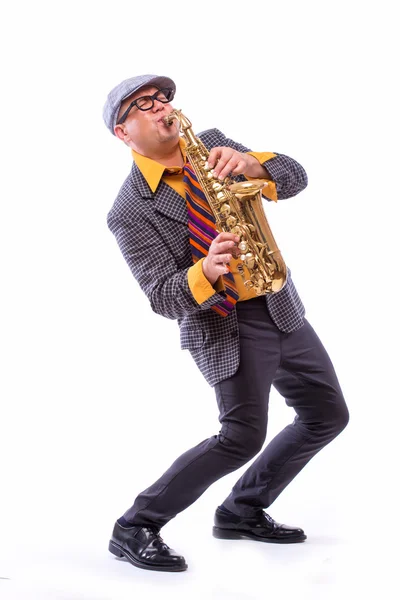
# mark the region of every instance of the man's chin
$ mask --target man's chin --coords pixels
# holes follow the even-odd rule
[[[165,141],[171,141],[175,140],[177,143],[179,139],[179,132],[177,129],[163,125],[159,128],[159,134],[160,140]]]

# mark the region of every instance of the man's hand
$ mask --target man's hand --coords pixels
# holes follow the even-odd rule
[[[210,246],[208,254],[204,260],[202,265],[203,273],[212,286],[222,274],[226,274],[229,270],[227,266],[232,257],[232,252],[235,245],[239,242],[240,238],[232,233],[222,232],[213,240]]]
[[[222,180],[230,174],[237,175],[242,174],[254,178],[268,178],[269,175],[267,171],[254,156],[244,153],[239,152],[229,147],[215,147],[211,149],[208,160],[208,166],[214,170],[215,177]]]

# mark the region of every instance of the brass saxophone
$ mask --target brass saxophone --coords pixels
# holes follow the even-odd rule
[[[163,119],[165,124],[171,125],[174,119],[178,120],[180,132],[186,143],[186,153],[214,215],[216,223],[216,229],[220,232],[229,232],[239,236],[238,248],[240,253],[239,257],[242,263],[238,265],[238,269],[244,280],[244,284],[247,289],[253,289],[257,295],[279,292],[286,285],[287,275],[287,269],[276,243],[263,209],[261,195],[266,182],[261,180],[253,180],[234,184],[231,178],[227,177],[222,181],[218,180],[214,175],[207,162],[209,153],[201,140],[194,135],[191,122],[181,111],[176,109]],[[243,264],[247,266],[251,279],[245,279]]]

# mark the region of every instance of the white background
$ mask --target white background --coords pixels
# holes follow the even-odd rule
[[[398,369],[398,181],[399,98],[397,92],[399,46],[395,1],[319,1],[173,2],[167,1],[14,2],[1,8],[1,280],[1,450],[0,578],[0,598],[105,600],[140,597],[251,599],[264,597],[332,598],[375,592],[388,599],[397,597],[393,565],[398,546],[398,441],[399,398]],[[180,453],[219,430],[214,395],[187,353],[180,351],[177,323],[156,316],[128,270],[105,218],[131,165],[130,151],[108,132],[101,119],[107,92],[122,79],[144,73],[168,75],[178,84],[175,105],[189,116],[197,132],[212,126],[255,150],[282,152],[298,160],[308,171],[309,187],[297,197],[265,208],[272,228],[307,309],[307,315],[332,357],[349,406],[352,421],[342,435],[316,457],[269,509],[275,519],[304,527],[308,542],[288,547],[216,540],[210,537],[213,513],[244,469],[217,481],[198,501],[164,528],[166,542],[186,556],[190,569],[182,575],[144,572],[112,557],[106,549],[114,521],[129,507],[138,492],[152,483]],[[282,398],[272,393],[268,440],[294,417]]]

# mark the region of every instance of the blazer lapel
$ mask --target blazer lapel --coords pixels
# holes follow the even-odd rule
[[[145,179],[139,169],[135,163],[133,163],[131,171],[131,177],[133,185],[137,188],[142,198],[153,198],[154,194],[151,190]]]
[[[133,184],[138,190],[140,194],[143,198],[153,199],[156,210],[169,218],[180,222],[187,225],[188,221],[186,202],[173,188],[161,181],[155,193],[153,193],[139,169],[134,162],[132,168],[131,175]]]
[[[161,181],[154,198],[155,206],[158,211],[169,218],[173,219],[187,225],[188,221],[187,208],[185,199],[172,188],[162,181]]]

